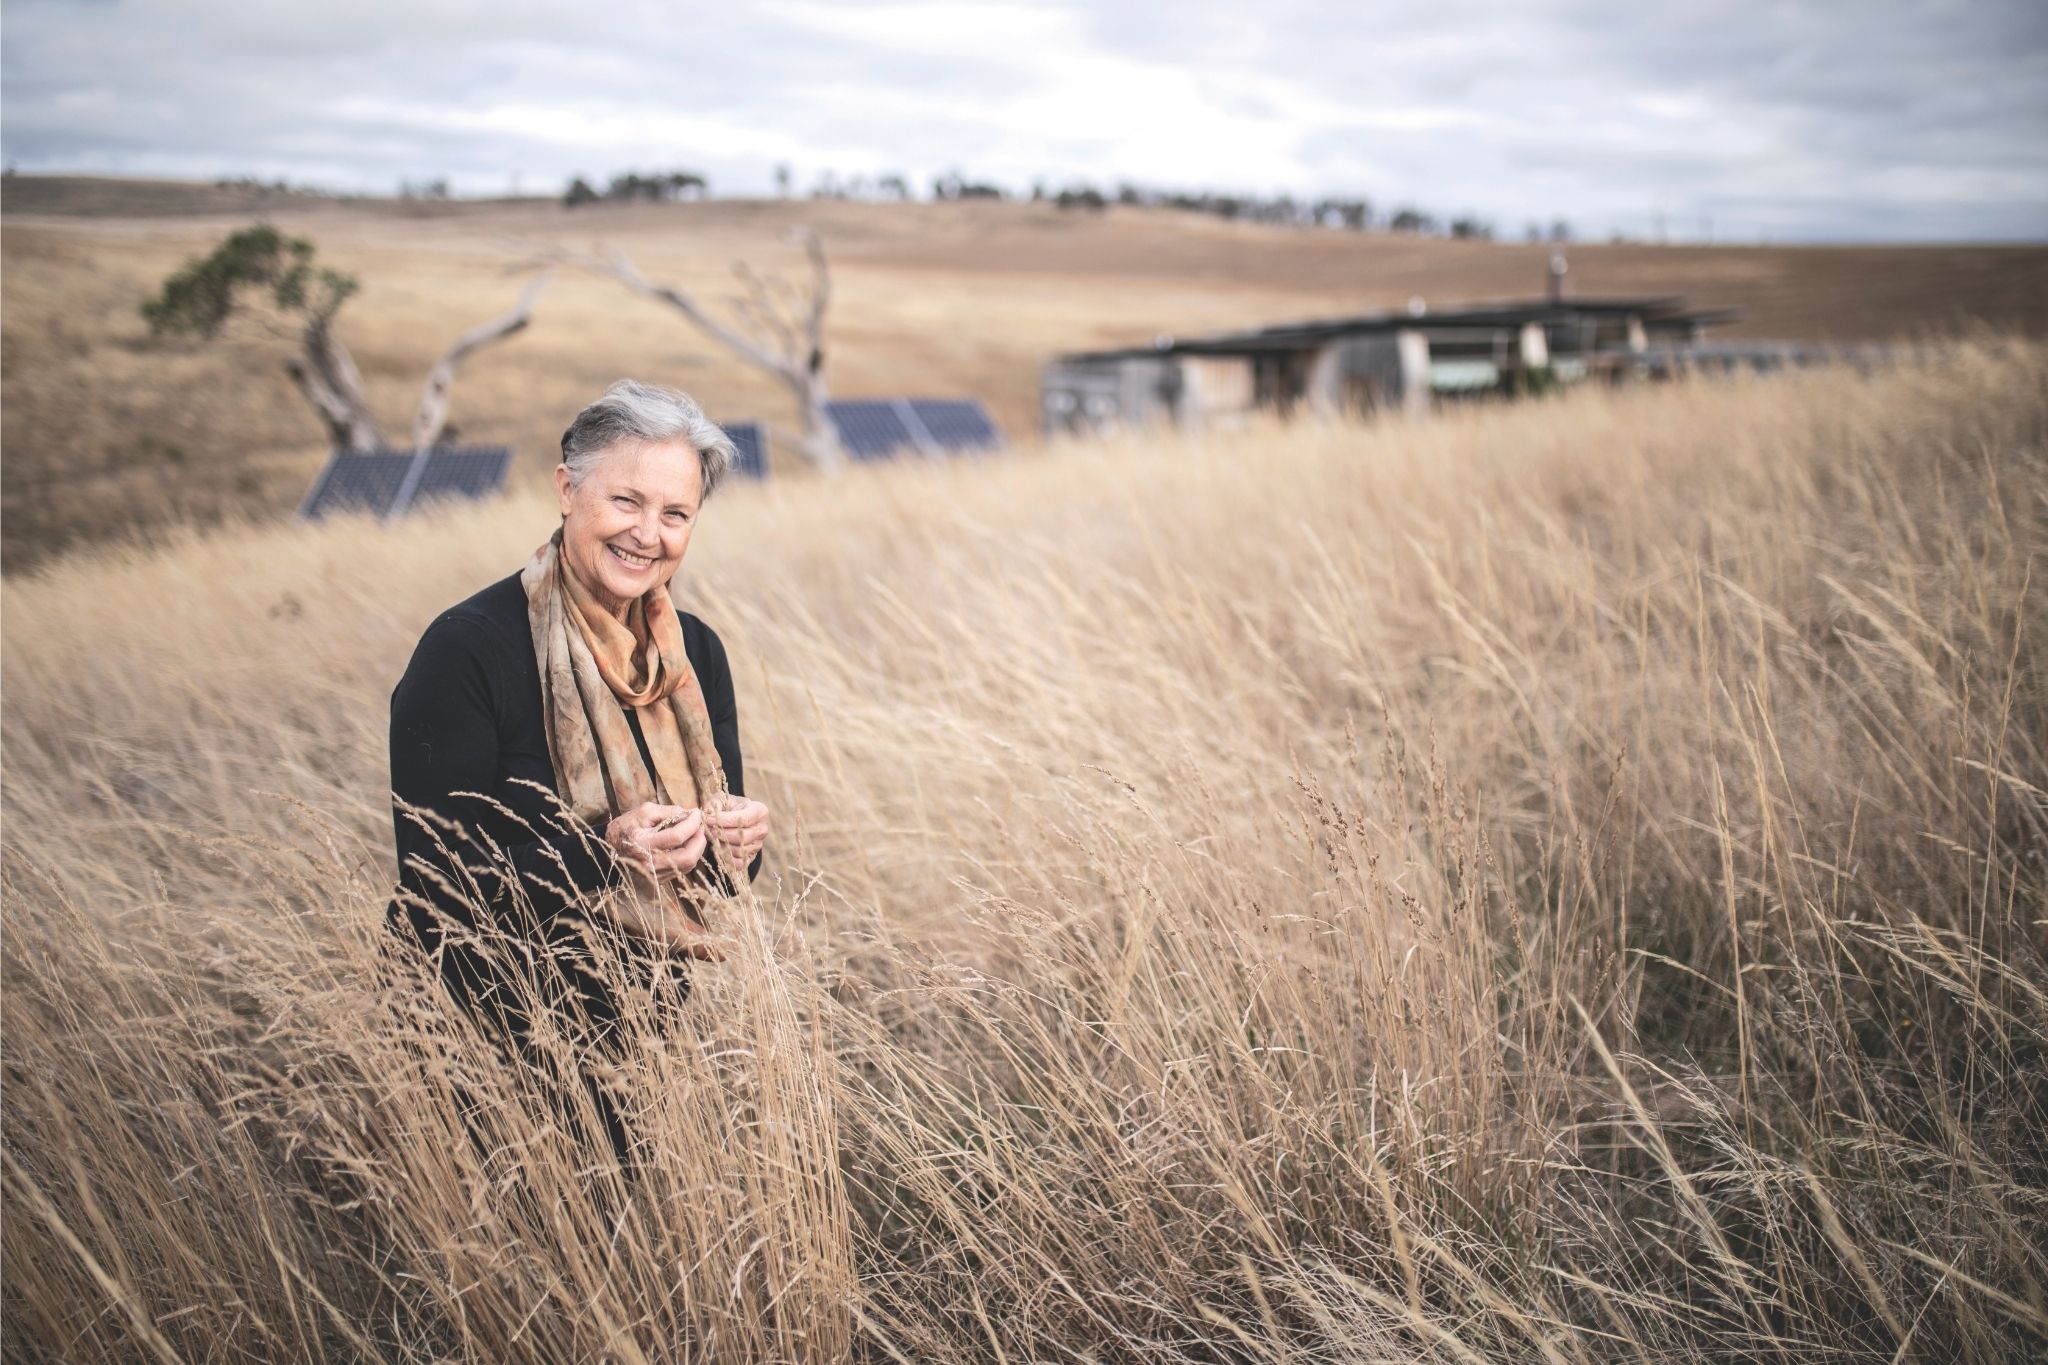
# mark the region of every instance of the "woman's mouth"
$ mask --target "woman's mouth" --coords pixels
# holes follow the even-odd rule
[[[654,557],[637,555],[625,550],[614,544],[606,544],[610,553],[630,568],[637,571],[644,570],[652,565],[655,561]]]

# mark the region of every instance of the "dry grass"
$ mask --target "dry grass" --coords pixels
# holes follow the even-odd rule
[[[724,202],[567,210],[546,203],[418,204],[305,200],[208,187],[20,176],[7,182],[0,287],[0,440],[6,460],[0,566],[15,573],[59,547],[121,530],[285,515],[299,502],[325,455],[321,428],[280,369],[288,344],[251,325],[210,346],[151,342],[137,310],[171,271],[259,215],[316,241],[322,257],[362,279],[337,328],[356,354],[387,432],[404,429],[428,369],[457,333],[512,306],[520,287],[504,270],[552,246],[622,245],[652,277],[687,280],[715,300],[733,292],[732,261],[800,266],[778,235],[792,223],[814,224],[831,250],[837,288],[828,331],[831,382],[839,395],[975,393],[1007,431],[1024,439],[1037,430],[1039,368],[1059,351],[1342,311],[1534,294],[1545,282],[1549,246],[1289,230],[1162,212],[1063,213],[1047,205]],[[2048,336],[2048,247],[1778,248],[1584,245],[1572,248],[1572,289],[1590,294],[1675,294],[1744,312],[1730,335],[1857,340],[1915,338],[1971,323]],[[678,384],[703,398],[717,418],[790,421],[789,396],[720,351],[671,313],[606,281],[570,276],[549,290],[528,333],[474,358],[457,383],[452,414],[464,438],[516,446],[520,481],[542,483],[568,413],[623,372]]]
[[[402,528],[258,526],[76,557],[5,583],[6,1345],[27,1355],[205,1360],[2007,1360],[2048,1348],[2048,960],[2048,690],[2042,552],[2048,537],[2048,352],[1986,341],[1922,370],[1582,394],[1418,426],[1266,428],[1217,442],[1144,440],[720,494],[678,592],[722,632],[735,663],[751,784],[778,812],[761,893],[681,1014],[650,1020],[619,1080],[642,1118],[651,1176],[629,1191],[547,1122],[546,1080],[507,1068],[374,951],[390,872],[383,737],[387,691],[431,615],[516,564],[546,530],[546,506],[528,499]],[[499,1149],[480,1160],[462,1138],[452,1086],[481,1102]]]

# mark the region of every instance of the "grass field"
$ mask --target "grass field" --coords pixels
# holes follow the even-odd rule
[[[721,632],[734,663],[751,786],[777,813],[764,876],[681,1014],[640,1019],[623,1086],[654,1172],[630,1199],[549,1124],[542,1080],[506,1067],[372,950],[391,874],[385,783],[386,698],[419,631],[438,610],[515,567],[552,524],[536,496],[397,527],[256,525],[92,544],[4,582],[5,1343],[9,1356],[179,1360],[2001,1361],[2048,1351],[2048,653],[2048,350],[2019,339],[1957,347],[1926,367],[1573,394],[1416,425],[1264,427],[1209,441],[1155,438],[721,491],[678,579],[678,599]],[[914,387],[973,387],[1054,334],[1086,333],[1073,275],[1000,343]],[[467,392],[479,410],[546,374],[532,411],[562,412],[616,362],[568,375],[545,364],[539,327]],[[408,268],[336,219],[327,240],[421,320],[433,222]],[[881,266],[848,270],[848,379],[898,341],[857,341],[855,300],[912,310]],[[472,1156],[450,1095],[476,1094],[501,1149]],[[451,240],[446,278],[481,307],[489,270]],[[153,226],[133,246],[131,285],[184,249]],[[617,345],[692,345],[662,317],[637,314]],[[565,292],[553,303],[595,336],[608,296]],[[304,452],[280,398],[271,435],[280,472]],[[126,306],[109,269],[99,319]],[[387,396],[411,351],[377,364]]]
[[[565,209],[545,201],[441,204],[327,200],[175,184],[13,176],[0,193],[0,451],[0,567],[19,572],[60,546],[169,526],[284,517],[299,502],[325,455],[323,431],[281,370],[289,342],[250,322],[210,346],[152,342],[137,309],[171,271],[259,216],[316,242],[322,258],[358,275],[363,292],[344,309],[337,329],[356,355],[387,434],[406,429],[428,369],[459,332],[512,307],[521,283],[505,271],[551,247],[622,246],[652,278],[689,281],[715,301],[734,291],[731,262],[799,266],[781,232],[801,222],[819,230],[836,268],[827,342],[831,383],[838,396],[973,393],[1015,438],[1036,435],[1038,370],[1053,353],[1187,332],[1368,309],[1538,294],[1551,247],[1283,229],[1167,212],[1063,213],[1048,205],[719,201],[689,205]],[[1587,294],[1686,294],[1694,304],[1743,310],[1729,337],[1859,340],[1915,339],[1975,326],[2048,337],[2048,247],[1807,248],[1588,244],[1571,248],[1571,288]],[[703,399],[716,418],[790,421],[789,398],[766,377],[738,364],[672,313],[605,280],[568,274],[549,288],[527,333],[474,359],[457,381],[452,416],[465,439],[514,444],[522,483],[543,483],[568,415],[622,373],[677,384]]]

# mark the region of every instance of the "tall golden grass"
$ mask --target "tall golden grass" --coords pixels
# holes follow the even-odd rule
[[[5,584],[5,1346],[26,1356],[176,1360],[2002,1360],[2048,1349],[2047,656],[2048,350],[1980,340],[1918,369],[1582,393],[1418,425],[1264,427],[1201,439],[1153,437],[719,494],[677,585],[735,660],[750,787],[776,811],[768,867],[686,1004],[642,999],[627,1060],[605,1075],[635,1114],[646,1174],[630,1182],[555,1121],[548,1076],[511,1066],[378,944],[391,871],[384,740],[387,692],[430,616],[516,565],[549,528],[548,506],[526,499],[403,526],[257,527],[92,549]],[[466,1139],[456,1091],[475,1101],[488,1152]]]

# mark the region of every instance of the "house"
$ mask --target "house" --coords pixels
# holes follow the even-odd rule
[[[1700,344],[1705,327],[1734,320],[1733,310],[1689,310],[1681,297],[1562,298],[1468,304],[1440,311],[1413,300],[1407,309],[1312,320],[1192,337],[1160,337],[1149,345],[1062,354],[1044,367],[1041,378],[1042,422],[1047,433],[1088,432],[1129,425],[1229,426],[1252,412],[1427,412],[1433,401],[1518,392],[1594,376],[1616,377],[1648,370],[1651,356],[1668,357]]]

